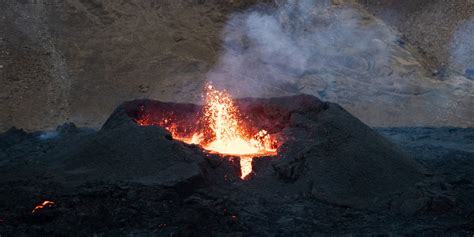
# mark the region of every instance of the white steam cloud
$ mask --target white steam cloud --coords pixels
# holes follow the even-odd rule
[[[219,62],[207,75],[207,79],[218,87],[227,89],[234,97],[271,97],[305,93],[314,95],[325,101],[336,102],[363,121],[372,126],[446,126],[450,124],[473,126],[472,111],[473,86],[471,81],[461,77],[452,77],[443,81],[431,78],[415,48],[405,42],[399,33],[371,15],[357,4],[345,4],[335,5],[326,0],[282,0],[274,1],[274,5],[262,5],[233,15],[228,21],[223,34],[223,47]],[[466,67],[472,64],[472,29],[474,24],[468,23],[460,32],[455,55],[456,62]]]
[[[208,79],[221,86],[228,89],[236,96],[253,96],[253,97],[300,93],[304,86],[299,79],[309,76],[324,76],[324,90],[328,90],[328,84],[334,84],[336,78],[348,78],[366,80],[368,74],[384,73],[379,70],[387,63],[391,53],[387,45],[396,41],[397,37],[387,28],[378,25],[365,19],[358,11],[347,7],[335,6],[326,1],[304,0],[296,1],[287,1],[272,9],[256,7],[245,12],[234,15],[229,21],[224,34],[224,52],[219,63],[215,69],[209,73]],[[322,96],[328,95],[327,91]]]

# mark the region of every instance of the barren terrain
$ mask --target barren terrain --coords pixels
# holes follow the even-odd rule
[[[68,121],[87,127],[99,127],[115,106],[125,100],[147,98],[169,101],[199,101],[203,82],[209,79],[209,71],[221,70],[217,79],[237,96],[267,97],[303,93],[315,95],[322,99],[338,103],[371,126],[472,126],[474,122],[473,107],[473,82],[454,69],[452,73],[440,75],[439,65],[448,61],[449,42],[456,27],[472,15],[472,3],[468,1],[429,1],[408,1],[398,4],[388,1],[377,4],[366,4],[368,11],[363,6],[346,1],[335,1],[338,5],[324,4],[318,6],[317,19],[310,24],[281,18],[281,24],[295,24],[296,28],[307,27],[308,32],[320,32],[319,36],[328,37],[323,31],[348,24],[355,24],[349,38],[337,41],[335,46],[340,52],[319,53],[311,55],[312,63],[301,73],[290,68],[266,62],[254,56],[255,49],[238,30],[243,28],[237,15],[252,11],[255,1],[136,1],[131,2],[70,0],[57,2],[35,1],[1,1],[0,8],[2,17],[0,33],[0,80],[2,85],[0,89],[0,129],[4,131],[12,126],[33,130],[50,129]],[[225,60],[246,60],[237,72],[229,65],[219,66]],[[260,1],[266,10],[281,6],[282,1]],[[352,50],[354,40],[368,45],[370,49]],[[290,57],[298,59],[298,53]]]

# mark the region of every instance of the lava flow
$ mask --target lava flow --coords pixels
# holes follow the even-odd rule
[[[186,143],[199,145],[209,152],[223,155],[240,156],[241,176],[242,180],[252,172],[252,159],[256,157],[277,155],[277,141],[265,130],[260,130],[255,134],[250,134],[249,124],[240,113],[229,94],[224,91],[219,91],[210,84],[205,87],[205,102],[199,120],[193,128],[183,128],[178,124],[174,122],[172,118],[165,118],[158,122],[153,121],[145,116],[136,119],[137,123],[143,126],[154,125],[158,125],[170,131],[174,139],[182,141]]]
[[[54,204],[55,206],[55,202],[46,200],[47,201],[44,201],[40,204],[35,207],[32,211],[32,213],[34,213],[38,210],[40,209],[52,207]]]

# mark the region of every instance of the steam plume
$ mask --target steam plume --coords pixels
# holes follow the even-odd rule
[[[340,76],[360,79],[364,73],[373,68],[387,63],[390,53],[386,43],[395,41],[396,36],[387,29],[369,23],[364,27],[365,21],[359,12],[348,7],[334,6],[326,1],[303,0],[299,1],[285,1],[272,9],[254,8],[240,14],[236,14],[230,19],[224,34],[224,52],[218,66],[207,77],[218,84],[231,89],[236,96],[273,96],[277,94],[288,94],[297,93],[302,89],[302,85],[293,78],[302,78],[306,76],[337,72],[346,72]],[[359,59],[364,57],[369,58],[374,65],[362,65]],[[335,83],[329,78],[327,84]],[[353,74],[356,69],[359,73]]]
[[[447,126],[451,123],[472,126],[474,122],[471,110],[466,108],[472,107],[473,90],[472,81],[457,77],[452,77],[441,82],[430,75],[423,65],[421,57],[416,54],[417,50],[407,43],[399,33],[369,14],[357,4],[333,5],[332,1],[318,0],[277,0],[273,6],[258,6],[240,13],[234,14],[229,20],[222,37],[224,42],[221,57],[215,68],[208,73],[207,79],[214,82],[215,87],[226,88],[234,97],[270,97],[304,93],[314,95],[325,101],[336,102],[365,122],[372,126]],[[465,54],[465,47],[472,47],[472,43],[460,46],[458,61],[464,64],[471,59],[472,53]]]

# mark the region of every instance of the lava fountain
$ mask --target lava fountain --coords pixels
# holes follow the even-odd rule
[[[278,143],[276,138],[263,129],[254,134],[251,133],[251,124],[239,111],[232,98],[226,91],[217,90],[212,84],[208,84],[205,88],[204,99],[205,103],[201,111],[195,124],[191,127],[186,127],[174,121],[172,117],[166,117],[157,122],[150,119],[146,116],[139,117],[135,121],[142,126],[157,125],[167,129],[172,135],[174,139],[190,144],[195,144],[199,145],[205,150],[210,153],[231,156],[240,156],[241,178],[244,179],[252,172],[252,159],[257,157],[266,156],[272,156],[277,154]]]

